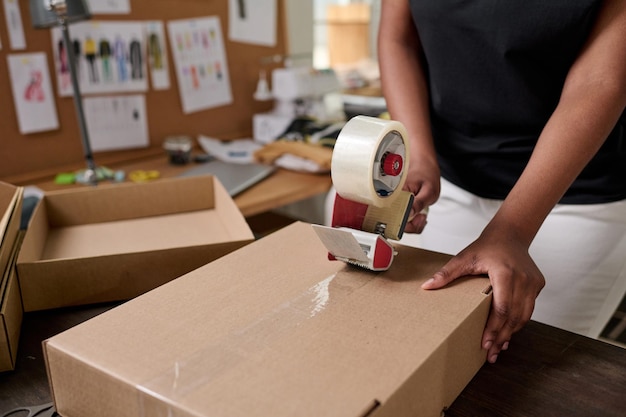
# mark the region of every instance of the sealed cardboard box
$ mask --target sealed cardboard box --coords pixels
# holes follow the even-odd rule
[[[53,397],[59,414],[69,417],[220,416],[236,417],[263,416],[350,416],[439,416],[444,408],[450,405],[485,361],[485,351],[479,346],[491,299],[488,279],[468,277],[438,291],[422,291],[419,286],[447,261],[449,256],[402,246],[390,271],[376,273],[327,259],[327,252],[308,223],[295,223],[287,227],[43,342]]]
[[[17,262],[18,276],[25,311],[130,299],[218,258],[251,242],[255,237],[234,202],[217,179],[212,176],[182,177],[143,183],[129,183],[47,192],[33,211]]]
[[[14,368],[21,323],[22,319],[22,306],[14,268],[15,260],[19,248],[20,234],[19,228],[20,224],[23,190],[24,189],[0,182],[0,230],[0,371],[10,370]]]

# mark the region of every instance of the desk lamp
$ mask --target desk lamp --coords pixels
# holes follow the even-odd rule
[[[98,182],[97,170],[94,162],[83,109],[82,100],[77,75],[75,53],[69,36],[68,23],[90,19],[91,15],[85,0],[30,0],[30,9],[33,28],[48,28],[60,26],[67,57],[73,91],[73,97],[78,119],[85,160],[88,168],[77,175],[76,181],[79,182],[94,185]]]

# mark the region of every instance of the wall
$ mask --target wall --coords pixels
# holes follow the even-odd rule
[[[200,134],[226,139],[250,137],[252,128],[252,114],[272,108],[272,102],[255,102],[252,98],[257,83],[260,65],[263,57],[286,53],[285,7],[282,1],[278,1],[278,19],[277,44],[274,48],[228,41],[228,0],[131,0],[131,15],[94,15],[94,20],[161,20],[166,24],[168,20],[213,16],[219,15],[227,54],[233,100],[232,104],[185,115],[182,111],[169,41],[168,48],[171,87],[167,90],[156,91],[150,88],[145,92],[150,141],[150,148],[132,151],[102,152],[94,155],[97,164],[104,165],[113,161],[139,157],[160,152],[163,139],[168,135],[185,134],[195,137]],[[16,184],[24,184],[48,177],[60,172],[84,167],[82,149],[73,101],[71,97],[56,97],[56,105],[60,126],[59,130],[26,135],[19,134],[7,65],[7,55],[11,53],[46,52],[55,95],[57,90],[53,67],[53,57],[49,30],[32,29],[28,2],[19,0],[27,45],[26,51],[11,50],[5,22],[4,8],[0,7],[0,35],[2,42],[0,53],[0,106],[3,116],[0,120],[0,180]]]
[[[284,0],[285,7],[287,36],[286,45],[288,55],[294,57],[298,64],[305,65],[305,63],[312,66],[313,40],[313,0]]]

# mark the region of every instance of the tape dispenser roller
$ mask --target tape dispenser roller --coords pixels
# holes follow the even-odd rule
[[[408,146],[406,129],[400,122],[365,116],[356,116],[348,121],[340,132],[335,144],[331,162],[331,177],[336,193],[333,209],[331,227],[317,225],[313,226],[318,236],[327,249],[329,259],[342,261],[375,271],[383,271],[388,269],[397,253],[388,239],[398,240],[402,237],[410,212],[414,197],[412,193],[402,190],[408,170]]]

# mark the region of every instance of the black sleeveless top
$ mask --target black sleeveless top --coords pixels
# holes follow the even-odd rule
[[[433,133],[443,178],[481,197],[501,199],[505,198],[524,168],[544,126],[557,105],[567,73],[587,38],[602,1],[600,0],[408,0],[424,51],[430,93]],[[579,204],[611,202],[626,198],[626,115],[624,114],[600,150],[563,197],[560,203]]]

